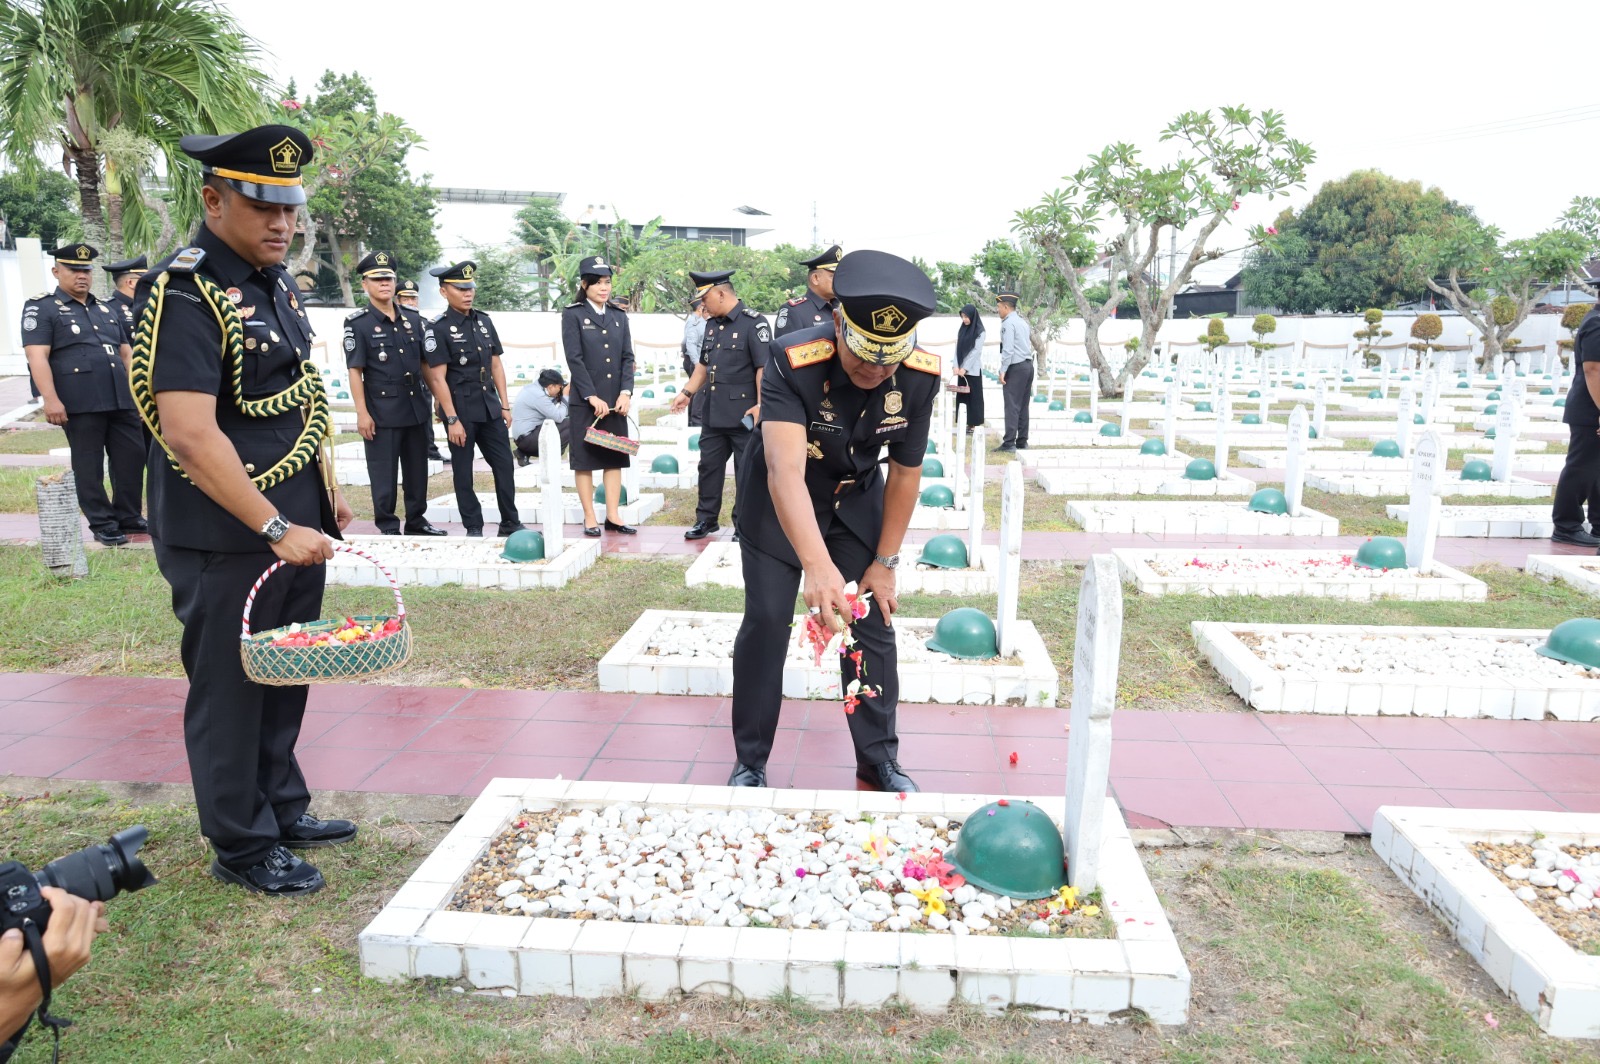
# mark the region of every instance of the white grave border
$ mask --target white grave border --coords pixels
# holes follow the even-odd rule
[[[1154,547],[1112,549],[1123,580],[1151,597],[1175,594],[1216,597],[1251,595],[1266,597],[1300,596],[1355,601],[1390,599],[1413,601],[1487,601],[1487,584],[1456,569],[1436,562],[1425,576],[1411,570],[1392,570],[1376,578],[1350,579],[1264,575],[1258,578],[1232,577],[1206,577],[1203,572],[1193,577],[1164,576],[1157,573],[1150,562],[1159,556],[1201,560],[1236,558],[1242,553],[1236,549]],[[1351,554],[1352,550],[1279,550],[1257,549],[1249,552],[1252,560],[1280,558],[1287,561],[1318,560],[1329,563]]]
[[[1600,570],[1591,567],[1596,559],[1592,554],[1579,555],[1530,555],[1526,558],[1524,568],[1527,573],[1549,582],[1559,580],[1588,595],[1600,597]]]

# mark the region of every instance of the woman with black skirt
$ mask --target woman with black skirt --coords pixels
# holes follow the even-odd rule
[[[955,382],[957,386],[964,385],[970,390],[957,393],[956,403],[967,407],[967,431],[983,425],[985,417],[981,357],[986,332],[974,304],[966,304],[961,309],[962,325],[958,334],[955,358]]]
[[[563,310],[562,330],[563,348],[570,372],[570,466],[574,470],[578,497],[584,513],[584,535],[596,538],[603,534],[594,510],[593,470],[602,470],[606,513],[604,530],[630,535],[637,531],[620,520],[621,472],[631,461],[627,454],[588,443],[584,437],[590,424],[618,436],[630,435],[627,419],[634,380],[634,357],[627,314],[610,303],[612,269],[601,257],[589,257],[581,260],[578,299]]]

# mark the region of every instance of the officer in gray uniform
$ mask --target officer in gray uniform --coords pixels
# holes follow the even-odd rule
[[[900,769],[895,724],[898,701],[896,638],[890,621],[898,607],[895,579],[903,539],[918,497],[921,466],[940,378],[939,357],[915,347],[915,325],[937,305],[931,282],[915,264],[881,251],[857,251],[843,257],[836,271],[837,306],[831,322],[775,340],[762,387],[762,426],[744,458],[739,519],[746,608],[734,648],[732,725],[738,761],[728,783],[733,786],[762,786],[781,708],[783,663],[789,645],[796,595],[803,585],[806,605],[836,632],[851,621],[844,585],[852,581],[871,596],[868,614],[851,625],[862,662],[841,656],[841,683],[859,681],[877,691],[857,704],[848,718],[857,758],[857,779],[884,791],[916,791],[916,784]],[[887,446],[887,478],[879,471],[883,447]]]
[[[739,502],[737,487],[738,465],[759,419],[760,386],[771,334],[764,316],[742,304],[729,279],[734,271],[690,272],[691,281],[709,314],[697,368],[671,406],[673,413],[683,410],[704,387],[707,394],[700,438],[699,493],[695,525],[685,532],[685,539],[696,540],[718,531],[726,466],[731,454],[734,458],[736,479],[734,517],[736,528]]]
[[[148,530],[141,515],[145,448],[128,382],[127,362],[131,354],[121,309],[92,295],[90,287],[96,249],[82,243],[55,249],[53,273],[59,287],[25,301],[21,325],[24,351],[33,381],[43,400],[46,420],[64,430],[70,449],[78,502],[96,541],[108,546],[125,545],[128,535]],[[109,458],[112,492],[109,499],[103,483]]]
[[[789,301],[779,309],[775,322],[774,332],[778,338],[799,330],[819,327],[831,320],[834,303],[833,279],[841,254],[839,245],[833,245],[817,256],[799,263],[809,268],[806,293]]]
[[[406,534],[436,536],[447,535],[426,520],[428,476],[427,449],[431,439],[431,396],[423,377],[423,346],[427,328],[419,313],[394,303],[395,275],[392,255],[379,250],[364,257],[357,266],[370,306],[346,316],[343,344],[357,416],[357,430],[363,437],[376,525],[384,535],[399,535],[401,523],[396,515],[397,466],[405,482]]]
[[[509,440],[511,405],[501,358],[503,347],[489,315],[473,309],[476,263],[469,260],[431,269],[448,304],[446,311],[431,323],[424,344],[428,383],[445,417],[458,508],[468,537],[482,537],[484,516],[473,482],[473,450],[478,449],[493,473],[499,516],[498,536],[508,536],[523,528],[515,503],[514,465]]]

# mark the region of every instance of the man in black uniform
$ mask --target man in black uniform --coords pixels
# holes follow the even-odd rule
[[[766,786],[765,767],[780,716],[783,671],[797,591],[804,576],[804,601],[835,632],[851,621],[844,585],[852,581],[871,596],[868,614],[851,625],[864,669],[841,656],[842,683],[858,680],[878,693],[861,699],[848,720],[856,750],[858,779],[885,791],[916,791],[916,784],[900,769],[895,724],[898,696],[896,641],[891,619],[898,607],[895,579],[901,545],[918,496],[921,465],[940,377],[939,357],[915,347],[915,325],[936,307],[932,283],[915,264],[881,251],[858,251],[842,257],[834,280],[839,304],[824,327],[795,332],[774,344],[762,390],[762,427],[745,456],[738,523],[746,598],[733,658],[733,730],[738,760],[729,782],[732,786]],[[882,446],[889,446],[887,483],[879,471]]]
[[[427,382],[444,414],[458,506],[468,537],[482,537],[484,514],[473,484],[473,451],[476,446],[493,472],[499,515],[498,536],[508,536],[523,528],[515,503],[514,465],[509,442],[511,404],[500,357],[504,351],[489,315],[473,309],[476,263],[470,260],[431,269],[449,308],[429,325],[424,341]]]
[[[703,386],[708,390],[700,437],[699,494],[695,524],[684,533],[685,539],[698,540],[718,530],[726,468],[731,453],[735,460],[734,524],[737,529],[738,506],[738,468],[759,417],[761,379],[771,335],[765,317],[744,305],[730,284],[731,271],[689,273],[709,315],[700,355],[692,377],[672,403],[673,413],[683,410]]]
[[[1568,425],[1570,434],[1567,457],[1557,483],[1552,507],[1553,541],[1585,546],[1600,545],[1600,537],[1583,530],[1584,502],[1591,498],[1600,475],[1600,307],[1595,307],[1585,316],[1574,336],[1574,378],[1563,412],[1563,421]],[[1592,529],[1600,522],[1600,514],[1590,507],[1589,519]]]
[[[831,320],[834,303],[833,276],[841,255],[840,246],[834,245],[817,256],[799,263],[809,268],[807,279],[807,293],[789,301],[778,312],[774,330],[776,337],[782,337],[799,330],[820,327]]]
[[[189,247],[157,265],[139,280],[133,376],[135,399],[158,444],[149,451],[154,552],[183,628],[181,656],[190,685],[185,704],[185,742],[202,831],[216,852],[212,876],[269,896],[295,896],[321,889],[324,877],[290,849],[333,845],[355,838],[355,824],[309,816],[309,791],[294,754],[307,699],[307,686],[263,686],[246,679],[240,656],[240,616],[250,589],[275,560],[289,565],[260,586],[249,621],[257,631],[318,619],[331,540],[352,518],[321,455],[331,424],[323,382],[309,359],[313,333],[283,260],[294,235],[297,205],[306,202],[299,169],[313,156],[310,138],[294,127],[271,125],[236,134],[182,137],[180,148],[203,165],[203,222]]]
[[[399,535],[401,523],[396,515],[396,466],[402,471],[405,485],[406,534],[436,536],[448,534],[432,526],[426,519],[428,477],[427,448],[431,438],[431,396],[423,378],[423,345],[427,327],[418,313],[393,304],[395,277],[390,254],[379,250],[364,257],[357,266],[370,305],[347,316],[343,344],[350,373],[350,388],[357,415],[357,428],[364,441],[376,525],[384,535]]]
[[[25,355],[48,422],[63,429],[68,440],[79,505],[97,542],[111,547],[126,544],[128,534],[147,531],[142,512],[144,446],[128,383],[127,363],[131,355],[121,311],[90,293],[95,248],[79,244],[54,249],[56,289],[25,301],[21,328]],[[108,499],[104,483],[108,457],[113,491]]]
[[[398,283],[395,299],[399,307],[420,312],[420,291],[416,280],[404,279]],[[449,456],[439,451],[435,437],[432,432],[432,424],[430,420],[428,437],[427,458],[431,461],[450,462]],[[442,414],[435,403],[430,403],[430,410],[433,416],[442,421]]]
[[[405,278],[397,284],[395,299],[401,307],[415,311],[419,310],[420,291],[416,281]]]
[[[148,268],[147,256],[141,255],[135,258],[112,263],[103,267],[110,277],[114,290],[108,299],[120,312],[128,340],[131,345],[135,322],[133,316],[133,298],[138,280]]]

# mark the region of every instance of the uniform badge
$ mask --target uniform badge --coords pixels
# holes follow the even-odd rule
[[[787,324],[788,310],[787,305],[783,308],[781,308],[777,316],[776,322],[777,328],[782,328]]]
[[[884,402],[884,409],[885,413],[893,415],[899,413],[903,406],[903,399],[902,394],[898,391],[890,391],[885,395]]]
[[[459,364],[462,366],[466,366],[468,363],[468,358],[465,356],[461,356],[459,359]]]
[[[822,315],[818,314],[819,315],[814,315],[814,322],[821,322],[823,319]]]
[[[71,330],[74,335],[80,334],[81,330],[78,324],[74,323],[71,326]]]
[[[425,352],[432,353],[436,351],[437,347],[437,342],[435,337],[430,331],[425,334],[423,345]]]
[[[452,335],[458,334],[459,330],[457,326],[451,325],[449,328]]]
[[[787,348],[786,353],[790,366],[795,369],[829,360],[834,356],[834,346],[829,340],[818,340]]]
[[[815,441],[809,441],[807,447],[807,451],[810,458],[815,459],[819,459],[823,458],[823,451],[819,442]]]
[[[247,350],[254,351],[257,347],[257,342],[255,338],[251,337],[245,339],[243,347]],[[346,349],[349,350],[353,349],[353,338],[346,336]]]
[[[241,317],[247,319],[251,318],[254,314],[256,307],[254,305],[247,307],[240,307],[239,310]],[[129,315],[131,320],[131,312],[130,310]]]
[[[280,342],[280,336],[270,329],[268,334],[271,342],[276,343]]]
[[[292,309],[299,310],[299,305],[297,299],[292,295],[289,300],[289,303]]]
[[[103,303],[99,304],[99,309],[103,312],[101,313],[110,314],[109,306]]]
[[[389,356],[386,350],[381,350],[378,354],[378,359],[381,364],[387,362]]]
[[[830,410],[820,410],[820,416],[827,422],[831,423],[836,419],[837,414]]]
[[[236,306],[242,302],[242,293],[240,289],[236,287],[230,287],[224,292],[228,300]]]
[[[768,325],[763,321],[756,325],[756,339],[762,343],[766,343],[770,341],[770,335]]]
[[[409,331],[413,329],[409,319],[402,319],[403,321],[404,328]]]
[[[38,326],[37,318],[31,313],[24,317],[22,326],[25,331],[34,331]]]
[[[357,340],[353,333],[347,332],[344,337],[343,345],[346,352],[351,353],[355,351],[357,344]]]

